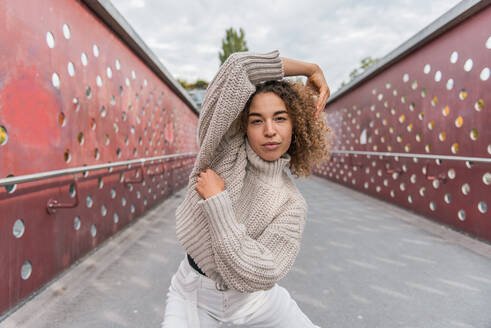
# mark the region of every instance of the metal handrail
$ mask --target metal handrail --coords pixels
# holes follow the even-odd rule
[[[440,155],[433,155],[408,153],[401,153],[381,152],[359,151],[332,150],[330,152],[332,153],[349,154],[381,156],[394,157],[403,157],[418,158],[435,159],[446,160],[465,161],[491,163],[491,158],[473,157],[456,156]]]
[[[20,176],[5,178],[0,179],[0,187],[2,186],[25,183],[35,181],[67,175],[75,174],[84,172],[116,167],[135,164],[137,163],[142,164],[146,162],[171,159],[181,157],[195,156],[198,153],[194,152],[190,152],[188,153],[166,155],[148,158],[144,158],[119,162],[96,165],[79,167],[59,170],[50,171]]]

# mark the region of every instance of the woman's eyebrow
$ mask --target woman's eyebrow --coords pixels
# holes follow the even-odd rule
[[[287,111],[285,110],[281,110],[283,111],[278,111],[273,114],[273,116],[281,114],[287,114]],[[254,113],[250,113],[249,112],[248,117],[253,116],[258,116],[262,117],[262,115],[258,113],[256,113],[252,112]]]

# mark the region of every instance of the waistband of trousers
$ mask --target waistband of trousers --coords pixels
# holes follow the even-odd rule
[[[192,267],[189,263],[187,257],[187,253],[186,255],[185,253],[183,262],[184,261],[183,265],[184,273],[187,275],[191,273],[195,275],[199,281],[199,286],[203,288],[210,289],[218,291],[224,291],[226,290],[221,290],[217,288],[223,288],[223,286],[221,286],[216,282],[208,277],[201,274]]]

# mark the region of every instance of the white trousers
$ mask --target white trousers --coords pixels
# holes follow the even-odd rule
[[[286,289],[276,284],[269,290],[262,290],[250,293],[242,293],[230,288],[224,291],[218,290],[214,281],[193,269],[190,265],[186,254],[181,262],[177,272],[173,275],[167,296],[166,306],[162,328],[202,328],[217,327],[222,323],[231,323],[237,325],[245,325],[246,327],[277,328],[320,328],[312,323],[309,319],[301,310]]]

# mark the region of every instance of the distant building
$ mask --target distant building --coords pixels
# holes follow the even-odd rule
[[[195,89],[187,90],[192,99],[193,99],[198,107],[199,110],[201,110],[201,106],[204,98],[205,97],[206,89],[197,88],[193,88]]]

